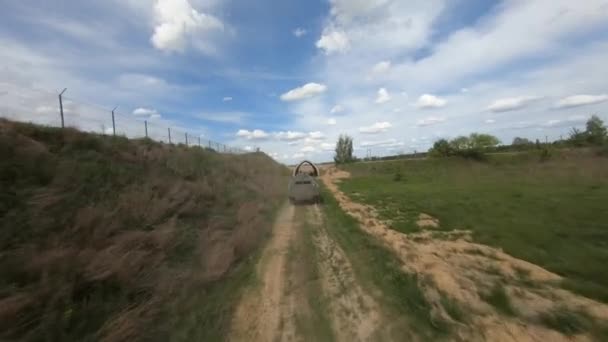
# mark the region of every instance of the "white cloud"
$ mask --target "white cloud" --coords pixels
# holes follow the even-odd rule
[[[320,146],[323,151],[333,151],[335,147],[335,145],[330,143],[321,143],[321,145]]]
[[[302,140],[306,140],[306,142],[312,142],[320,140],[325,139],[325,135],[319,131],[315,131],[307,133],[294,131],[284,131],[286,132],[280,131],[282,132],[277,132],[273,134],[276,139],[282,141],[294,142]]]
[[[313,83],[308,83],[302,86],[291,90],[280,96],[283,101],[295,101],[310,98],[319,95],[323,93],[327,90],[327,86],[323,84]]]
[[[460,91],[462,93],[468,93],[469,91],[469,89],[467,88],[461,88]]]
[[[321,38],[316,42],[316,47],[324,50],[327,55],[337,52],[345,52],[349,47],[349,40],[344,32],[336,31],[327,31],[322,34]]]
[[[233,98],[229,96],[225,97],[221,100],[224,102],[228,102],[233,100]]]
[[[293,154],[292,157],[293,159],[297,159],[302,158],[306,156],[304,153],[296,152],[298,153]]]
[[[297,28],[292,32],[295,37],[299,38],[307,34],[308,33],[306,29],[301,28]]]
[[[249,152],[253,151],[253,147],[251,146],[244,146],[243,148],[244,150]]]
[[[446,100],[434,95],[428,94],[424,94],[419,97],[419,98],[417,102],[417,107],[423,109],[439,108],[443,107],[447,104]]]
[[[154,8],[155,12],[156,24],[153,35],[150,40],[155,48],[163,51],[174,52],[183,52],[189,44],[194,46],[205,52],[210,52],[213,50],[204,39],[206,35],[214,31],[222,31],[225,25],[217,18],[209,14],[200,12],[193,8],[188,0],[157,0]]]
[[[487,124],[491,124],[495,123],[495,120],[493,119],[486,119],[484,122]]]
[[[244,129],[240,129],[236,134],[237,137],[241,137],[250,140],[263,140],[268,138],[269,134],[262,130],[256,129],[252,131],[246,130]]]
[[[388,140],[372,141],[363,141],[360,146],[363,147],[394,147],[405,146],[404,142],[398,141],[395,139],[386,139]]]
[[[332,118],[329,118],[327,121],[327,125],[336,125],[337,123],[336,119]]]
[[[306,153],[308,153],[315,152],[315,148],[311,146],[307,146],[303,147],[300,151]]]
[[[385,103],[391,100],[391,97],[389,93],[386,89],[387,88],[380,88],[377,93],[377,97],[374,103],[381,104]]]
[[[344,108],[340,105],[335,105],[330,111],[331,114],[335,114],[340,113],[344,111]]]
[[[391,62],[389,61],[381,61],[373,66],[372,71],[372,72],[376,74],[380,74],[385,73],[389,71],[391,67]]]
[[[512,111],[521,109],[525,107],[533,101],[538,99],[538,97],[528,96],[519,97],[507,98],[499,99],[495,101],[487,107],[487,110],[494,112],[501,112]]]
[[[608,101],[608,95],[603,94],[601,95],[575,95],[564,98],[558,101],[555,106],[557,108],[568,108],[589,105],[596,104]]]
[[[325,139],[325,135],[321,132],[319,131],[313,131],[315,132],[310,132],[308,136],[310,140],[320,140]]]
[[[432,117],[432,116],[417,121],[417,126],[423,127],[424,126],[429,126],[441,123],[446,121],[447,120],[443,117]]]
[[[158,113],[155,109],[143,108],[138,108],[133,111],[133,115],[138,116],[148,116],[156,114],[158,114]]]
[[[274,134],[276,138],[276,139],[284,141],[294,141],[301,140],[307,137],[307,134],[302,132],[292,131],[288,131],[284,132],[278,132]]]
[[[393,126],[390,122],[377,122],[373,124],[373,125],[365,127],[361,127],[359,128],[359,132],[366,134],[376,134],[380,133],[385,132]]]

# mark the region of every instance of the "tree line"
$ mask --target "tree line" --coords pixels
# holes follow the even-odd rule
[[[485,153],[492,152],[498,152],[521,151],[536,148],[545,148],[549,145],[560,147],[608,146],[608,131],[602,120],[596,115],[592,115],[586,122],[585,130],[581,130],[576,128],[572,128],[567,139],[554,142],[550,144],[543,144],[538,139],[534,142],[526,138],[519,137],[515,137],[510,145],[500,145],[501,141],[493,135],[480,133],[473,133],[468,136],[459,136],[450,140],[446,139],[441,139],[436,141],[428,152],[428,155],[435,157],[442,157],[457,156],[474,159],[481,159],[485,158]],[[340,135],[336,144],[334,160],[335,164],[341,164],[353,162],[357,160],[353,155],[353,138],[347,135]],[[381,159],[391,159],[389,156]],[[395,156],[393,160],[401,156]]]

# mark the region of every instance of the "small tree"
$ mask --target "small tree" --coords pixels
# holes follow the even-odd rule
[[[527,138],[515,137],[512,143],[512,145],[516,146],[527,145],[531,145],[534,143]]]
[[[445,139],[441,139],[437,141],[436,141],[433,146],[430,152],[431,155],[441,157],[445,157],[449,156],[453,154],[453,150],[449,142]]]
[[[575,146],[583,146],[586,144],[587,138],[587,132],[584,132],[576,128],[572,128],[570,132],[569,133],[569,137],[568,141]]]
[[[482,149],[496,146],[500,144],[500,140],[496,137],[488,134],[472,133],[469,138],[470,142],[470,147],[476,149]]]
[[[586,122],[586,131],[587,139],[590,143],[595,145],[599,145],[603,144],[606,140],[607,134],[607,130],[602,120],[596,115],[592,115],[590,119]]]
[[[340,135],[336,145],[335,152],[334,160],[336,164],[341,164],[348,163],[354,161],[353,152],[353,141],[351,137],[347,135]]]
[[[465,150],[469,148],[470,148],[471,142],[469,138],[465,136],[459,136],[459,137],[452,139],[449,143],[451,148],[456,151]]]

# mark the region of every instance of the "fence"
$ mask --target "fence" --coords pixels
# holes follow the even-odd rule
[[[121,113],[119,108],[109,108],[67,96],[66,89],[56,94],[50,91],[0,82],[0,116],[15,121],[30,122],[43,125],[59,127],[72,127],[82,131],[97,133],[107,135],[124,136],[130,138],[147,138],[157,141],[170,144],[181,144],[212,149],[220,153],[226,153],[239,154],[248,152],[245,150],[202,138],[202,134],[189,133],[188,130],[161,116],[162,114],[150,109],[141,109],[130,114]]]

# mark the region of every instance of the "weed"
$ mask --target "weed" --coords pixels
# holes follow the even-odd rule
[[[504,286],[498,283],[496,283],[488,293],[481,293],[480,297],[488,303],[504,314],[511,316],[516,315],[516,311],[513,307],[509,297]]]
[[[393,255],[385,247],[362,231],[357,221],[343,211],[330,193],[324,188],[324,195],[327,200],[324,206],[328,234],[338,243],[352,262],[355,274],[362,284],[373,289],[369,293],[381,293],[380,301],[388,308],[412,319],[413,325],[409,328],[430,339],[434,336],[447,334],[450,330],[447,322],[434,318],[431,313],[432,308],[419,286],[419,279],[417,275],[403,271]]]
[[[380,219],[393,221],[394,229],[405,232],[416,231],[415,227],[401,217],[402,213],[432,213],[441,221],[442,226],[471,230],[474,241],[500,248],[509,254],[539,265],[566,278],[565,287],[591,298],[608,302],[608,274],[605,270],[605,262],[608,258],[608,214],[604,204],[608,199],[608,158],[598,157],[593,150],[576,149],[568,151],[552,151],[552,158],[539,164],[540,150],[509,154],[488,154],[488,161],[483,163],[455,158],[391,161],[371,163],[356,163],[345,167],[352,177],[339,183],[340,189],[348,194],[356,192],[361,194],[360,200],[379,209]],[[391,177],[398,172],[407,176],[407,182],[394,182]],[[400,210],[381,210],[388,207]]]
[[[539,317],[541,323],[549,328],[563,333],[567,335],[573,335],[588,331],[592,328],[593,322],[589,315],[581,311],[572,310],[566,307],[562,306],[549,312],[542,313]]]

